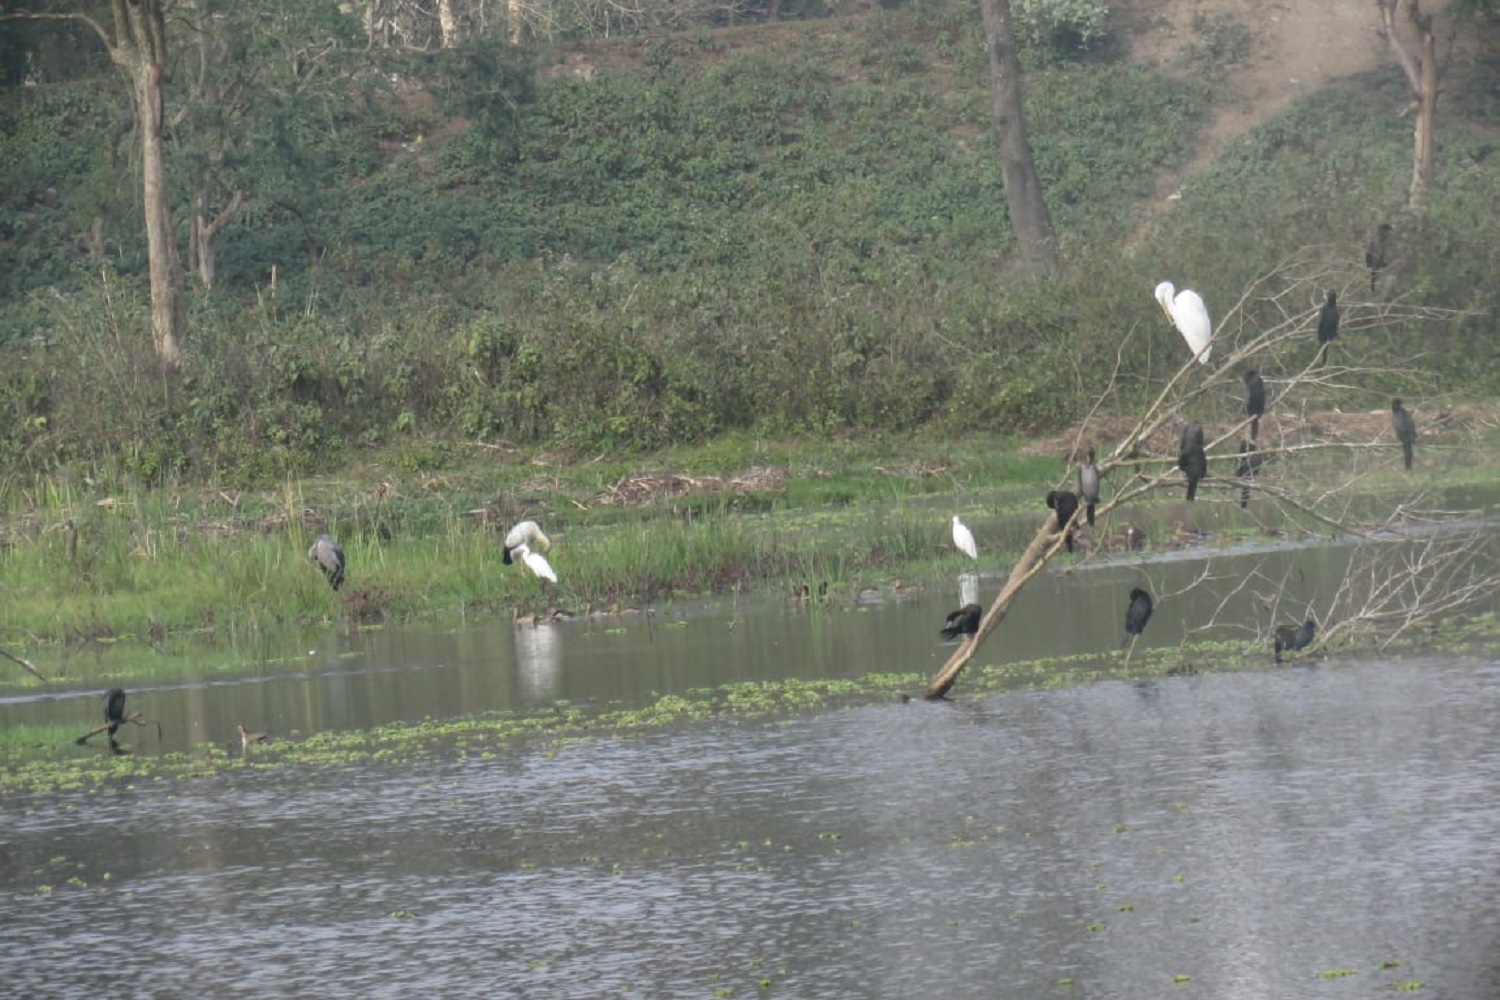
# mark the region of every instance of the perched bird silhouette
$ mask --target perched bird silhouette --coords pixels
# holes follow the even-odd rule
[[[962,522],[958,516],[954,515],[951,522],[952,530],[952,536],[955,546],[962,552],[972,559],[978,559],[977,545],[970,529]]]
[[[1191,422],[1183,427],[1179,443],[1178,468],[1184,472],[1187,478],[1186,500],[1192,503],[1195,499],[1198,484],[1206,476],[1207,466],[1203,429],[1201,423]]]
[[[1284,624],[1276,629],[1274,637],[1275,662],[1279,664],[1283,662],[1282,656],[1283,652],[1295,652],[1308,646],[1314,639],[1317,626],[1315,620],[1310,617],[1299,627]]]
[[[1190,289],[1176,291],[1172,282],[1164,281],[1155,286],[1155,297],[1167,317],[1184,337],[1194,357],[1201,364],[1208,364],[1211,352],[1212,328],[1206,305],[1198,293]]]
[[[125,719],[125,709],[126,693],[124,689],[116,687],[109,690],[106,695],[104,705],[104,718],[108,726],[108,732],[109,740],[113,743],[116,732]]]
[[[1253,478],[1257,475],[1263,459],[1253,441],[1242,440],[1238,448],[1239,459],[1236,466],[1236,476],[1243,479]],[[1248,482],[1241,487],[1240,507],[1244,508],[1248,507],[1251,492]]]
[[[1337,338],[1340,320],[1340,311],[1337,301],[1337,293],[1333,290],[1327,290],[1326,299],[1320,310],[1317,331],[1318,340],[1323,359],[1327,361],[1327,354],[1331,349],[1328,345]]]
[[[1074,540],[1073,533],[1069,525],[1079,509],[1079,497],[1071,491],[1050,491],[1046,497],[1046,505],[1055,512],[1058,531],[1065,531],[1065,546],[1069,553],[1074,553]]]
[[[345,555],[337,541],[329,534],[320,534],[306,554],[309,559],[316,562],[334,590],[339,591],[345,577]]]
[[[1417,436],[1417,428],[1412,414],[1403,407],[1403,402],[1399,398],[1392,401],[1392,423],[1396,436],[1401,444],[1403,453],[1404,467],[1408,472],[1413,468],[1414,446]]]
[[[1130,598],[1125,617],[1126,642],[1141,635],[1153,612],[1153,602],[1149,593],[1142,588],[1133,588],[1130,593]]]
[[[1371,233],[1367,240],[1365,250],[1365,263],[1370,275],[1370,292],[1375,292],[1377,277],[1388,266],[1388,240],[1393,228],[1390,223],[1381,222]]]
[[[1134,525],[1129,525],[1126,529],[1126,540],[1128,548],[1132,551],[1140,551],[1144,550],[1147,540],[1145,532]]]
[[[1244,372],[1242,377],[1246,388],[1246,413],[1252,418],[1250,428],[1250,435],[1252,439],[1258,439],[1258,430],[1259,418],[1265,413],[1266,393],[1263,378],[1256,369],[1249,369]]]
[[[978,603],[969,603],[952,612],[946,617],[944,626],[939,633],[944,640],[953,640],[961,636],[970,637],[976,635],[984,610]]]
[[[1095,458],[1095,449],[1091,447],[1087,454],[1087,462],[1078,469],[1079,494],[1085,506],[1087,524],[1091,526],[1095,524],[1096,508],[1100,498],[1101,477]]]

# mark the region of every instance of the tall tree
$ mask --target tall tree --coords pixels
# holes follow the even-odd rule
[[[1022,98],[1022,75],[1013,29],[1014,21],[1010,0],[981,0],[982,17],[991,73],[992,104],[997,138],[997,156],[1005,189],[1010,219],[1023,257],[1035,274],[1054,275],[1059,268],[1055,233],[1027,136]]]
[[[1408,208],[1415,212],[1424,212],[1432,184],[1435,159],[1435,117],[1440,88],[1441,69],[1437,54],[1433,15],[1422,11],[1419,0],[1376,0],[1381,20],[1380,34],[1385,38],[1405,76],[1414,99],[1413,106],[1415,112],[1413,172],[1408,194]],[[1397,23],[1397,9],[1403,7],[1411,27],[1411,37],[1404,37]]]
[[[86,25],[97,35],[128,82],[140,148],[144,212],[150,276],[153,339],[158,357],[170,366],[181,359],[186,326],[183,273],[174,238],[173,222],[168,198],[164,149],[165,110],[163,89],[168,61],[167,25],[163,0],[111,0],[112,29],[108,29],[87,11],[49,12],[17,11],[0,19],[75,21]]]

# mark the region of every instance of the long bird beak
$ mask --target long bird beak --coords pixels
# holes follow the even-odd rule
[[[1175,324],[1175,320],[1169,306],[1165,303],[1158,301],[1159,306],[1161,309],[1169,324]]]

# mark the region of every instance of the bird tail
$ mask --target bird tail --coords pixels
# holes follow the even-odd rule
[[[1253,440],[1258,440],[1258,432],[1259,416],[1257,415],[1252,417],[1252,421],[1250,427],[1250,438]]]
[[[1065,544],[1067,552],[1071,554],[1074,553],[1074,535],[1072,529],[1065,529]]]
[[[1089,502],[1086,507],[1086,517],[1088,525],[1092,526],[1095,524],[1096,506],[1095,502]]]
[[[1241,492],[1240,505],[1243,509],[1247,509],[1250,498],[1251,492],[1248,485],[1243,485]]]
[[[1411,470],[1413,466],[1413,445],[1409,442],[1402,442],[1404,466],[1407,471]]]
[[[1186,497],[1186,502],[1194,502],[1196,494],[1197,480],[1189,477],[1187,484]]]

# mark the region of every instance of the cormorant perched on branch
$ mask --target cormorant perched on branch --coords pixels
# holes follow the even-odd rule
[[[125,719],[125,710],[126,692],[121,688],[116,687],[109,690],[106,695],[104,706],[104,718],[108,726],[108,732],[109,740],[113,743],[116,732]]]
[[[1130,593],[1130,599],[1125,618],[1126,641],[1133,637],[1138,637],[1143,631],[1151,616],[1153,609],[1153,602],[1149,593],[1140,588],[1134,588]]]
[[[983,614],[983,609],[978,603],[970,603],[949,614],[945,621],[945,625],[940,631],[940,636],[947,641],[961,637],[971,637],[976,634]]]
[[[1099,501],[1101,484],[1100,473],[1095,460],[1095,449],[1091,447],[1087,454],[1087,462],[1080,467],[1078,475],[1080,497],[1084,503],[1087,523],[1091,526],[1095,524],[1096,507]]]
[[[1330,343],[1338,337],[1338,331],[1340,320],[1340,310],[1337,303],[1337,293],[1333,290],[1328,290],[1326,300],[1320,310],[1317,331],[1317,335],[1324,361],[1326,362]]]
[[[1404,466],[1407,471],[1412,470],[1417,431],[1413,415],[1403,407],[1402,402],[1399,398],[1392,401],[1392,422],[1395,433],[1402,446]]]
[[[1263,378],[1256,369],[1247,369],[1242,377],[1246,387],[1246,412],[1252,419],[1250,429],[1250,437],[1258,440],[1258,428],[1259,418],[1265,413],[1266,393]]]
[[[1388,266],[1388,241],[1392,228],[1391,224],[1382,221],[1371,233],[1366,243],[1365,252],[1365,262],[1370,274],[1370,291],[1375,292],[1377,276]]]
[[[1284,624],[1276,629],[1274,638],[1275,662],[1279,664],[1283,662],[1282,656],[1283,652],[1294,652],[1305,648],[1313,641],[1317,626],[1315,620],[1309,617],[1299,628]]]
[[[1179,446],[1178,467],[1184,472],[1187,478],[1186,500],[1190,502],[1195,500],[1198,483],[1207,475],[1207,460],[1205,451],[1204,432],[1201,423],[1190,422],[1182,429]]]
[[[1069,524],[1077,513],[1079,506],[1079,497],[1071,491],[1050,491],[1046,497],[1046,505],[1055,512],[1058,531],[1064,531],[1066,548],[1069,553],[1074,553],[1074,536]]]
[[[1236,476],[1240,478],[1252,478],[1256,476],[1263,460],[1254,442],[1241,439],[1238,452],[1240,457],[1236,467]],[[1242,509],[1248,507],[1251,492],[1249,484],[1242,485],[1240,504]]]
[[[309,559],[315,561],[335,591],[339,590],[344,580],[345,570],[345,558],[343,550],[335,539],[327,534],[321,534],[309,549],[307,555]]]

